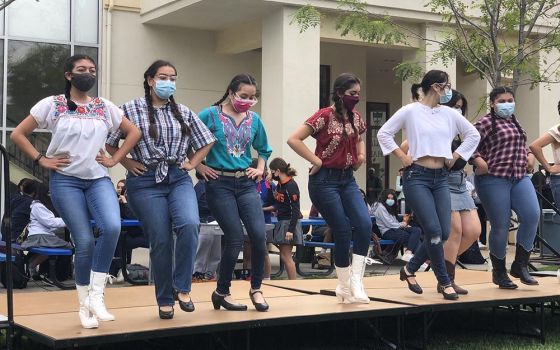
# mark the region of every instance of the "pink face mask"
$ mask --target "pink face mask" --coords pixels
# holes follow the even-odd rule
[[[234,95],[232,103],[233,109],[239,113],[244,113],[246,112],[259,101],[255,100],[257,99],[242,99],[235,95]]]

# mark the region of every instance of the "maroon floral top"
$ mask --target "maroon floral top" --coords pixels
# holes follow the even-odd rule
[[[335,117],[334,110],[330,107],[326,107],[316,112],[313,116],[306,120],[305,124],[310,126],[313,130],[312,136],[316,139],[316,146],[315,153],[322,161],[322,167],[340,169],[346,169],[356,164],[358,153],[357,147],[358,135],[352,127],[351,123],[345,118],[344,124]],[[360,135],[366,131],[366,125],[356,110],[354,110],[354,124]]]

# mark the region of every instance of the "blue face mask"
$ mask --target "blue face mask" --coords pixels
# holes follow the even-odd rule
[[[515,102],[507,102],[505,103],[499,103],[495,104],[495,107],[494,107],[496,115],[501,118],[510,118],[513,114],[515,110]]]
[[[394,199],[388,199],[385,201],[388,206],[393,206],[395,203]]]
[[[154,91],[159,98],[163,100],[167,100],[172,95],[173,95],[176,90],[176,83],[168,80],[156,80],[156,83],[154,87]]]
[[[452,91],[449,87],[448,89],[444,89],[444,95],[441,95],[440,98],[440,104],[445,104],[449,102],[452,98]]]

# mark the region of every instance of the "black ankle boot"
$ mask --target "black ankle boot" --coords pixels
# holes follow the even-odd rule
[[[456,293],[460,295],[464,295],[468,294],[468,290],[465,289],[455,284],[455,276],[456,264],[454,264],[446,260],[445,261],[445,262],[447,273],[451,281],[452,286]]]
[[[539,284],[537,280],[531,276],[528,270],[528,265],[530,256],[530,252],[526,251],[520,244],[516,244],[516,250],[515,259],[511,266],[510,275],[516,278],[519,278],[522,283],[529,285],[537,285]]]
[[[492,279],[493,283],[497,285],[502,289],[515,289],[519,287],[509,279],[505,265],[505,259],[499,259],[490,253],[493,270],[492,268]]]

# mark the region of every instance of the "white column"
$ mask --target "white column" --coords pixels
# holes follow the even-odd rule
[[[312,28],[300,34],[297,25],[290,25],[291,17],[295,10],[288,7],[284,7],[264,18],[262,32],[262,103],[261,112],[273,152],[272,157],[282,157],[296,169],[300,175],[296,179],[301,191],[301,207],[303,211],[308,211],[311,205],[307,191],[307,171],[310,164],[293,152],[286,142],[288,138],[293,132],[299,126],[318,109],[319,105],[320,32],[319,28]],[[313,151],[315,143],[311,138],[307,144]]]

